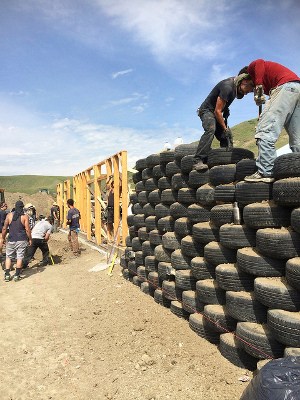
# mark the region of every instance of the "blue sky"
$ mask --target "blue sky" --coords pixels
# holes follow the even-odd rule
[[[1,144],[0,175],[32,174],[51,175],[73,175],[122,150],[127,150],[129,167],[133,167],[136,160],[162,150],[166,140],[172,144],[179,135],[187,143],[198,140],[203,132],[196,110],[215,84],[227,77],[236,75],[241,68],[257,58],[280,62],[300,75],[300,2],[296,0],[209,0],[0,0],[0,130]],[[231,105],[230,126],[258,116],[252,93],[241,100],[237,100]]]

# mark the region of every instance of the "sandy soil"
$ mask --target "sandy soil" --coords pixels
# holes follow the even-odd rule
[[[247,384],[239,380],[245,373],[252,374],[231,364],[221,356],[216,347],[198,336],[190,329],[187,321],[178,318],[168,309],[159,305],[148,295],[122,277],[120,267],[116,264],[111,277],[107,271],[89,272],[92,267],[99,263],[106,264],[107,256],[82,243],[82,256],[75,260],[67,250],[67,233],[60,232],[52,235],[49,244],[56,263],[43,268],[37,267],[40,253],[24,273],[24,279],[18,282],[0,282],[1,323],[0,370],[0,400],[38,400],[42,399],[77,400],[108,399],[121,400],[202,400],[232,400],[239,399]]]

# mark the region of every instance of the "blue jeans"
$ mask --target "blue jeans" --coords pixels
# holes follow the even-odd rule
[[[258,155],[257,162],[258,172],[265,176],[271,176],[273,172],[273,168],[276,157],[276,153],[275,144],[283,128],[285,128],[289,137],[289,146],[293,152],[300,152],[300,82],[289,82],[279,86],[271,91],[269,100],[267,101],[256,128],[256,133],[255,138],[257,139],[258,151]]]

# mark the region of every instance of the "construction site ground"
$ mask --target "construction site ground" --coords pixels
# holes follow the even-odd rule
[[[100,263],[106,265],[108,257],[85,243],[81,243],[82,255],[74,259],[68,250],[67,235],[64,231],[52,235],[49,244],[56,264],[45,267],[36,267],[42,255],[37,253],[36,258],[24,272],[24,279],[18,282],[0,282],[0,302],[1,334],[0,359],[1,376],[0,385],[1,400],[38,400],[42,399],[85,400],[105,399],[126,400],[202,400],[232,400],[239,399],[248,382],[243,382],[247,376],[252,377],[252,373],[234,366],[221,355],[216,346],[199,337],[189,328],[188,321],[178,318],[169,309],[159,305],[150,296],[145,294],[136,286],[122,277],[120,266],[116,264],[110,277],[108,271],[90,272],[91,268]]]

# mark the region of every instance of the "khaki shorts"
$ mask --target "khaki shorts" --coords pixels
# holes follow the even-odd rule
[[[23,259],[25,254],[25,251],[28,245],[28,241],[27,240],[25,241],[7,242],[6,245],[6,257],[12,259],[12,258]]]

